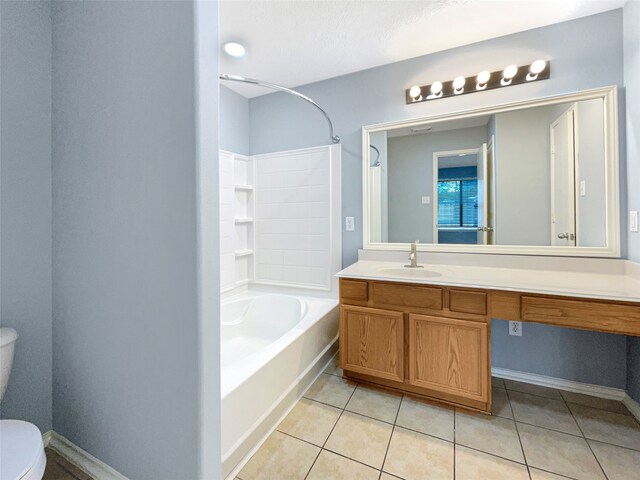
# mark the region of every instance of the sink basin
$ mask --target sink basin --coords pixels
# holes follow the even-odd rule
[[[414,268],[395,267],[391,268],[384,268],[378,271],[380,274],[393,276],[397,277],[418,278],[429,278],[442,276],[442,274],[437,272],[431,271],[424,268]]]

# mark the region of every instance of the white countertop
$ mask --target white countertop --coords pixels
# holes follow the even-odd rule
[[[350,278],[385,281],[391,281],[431,285],[454,286],[513,291],[563,296],[584,297],[598,299],[640,302],[640,278],[630,276],[624,273],[608,271],[602,268],[603,273],[596,271],[568,271],[557,269],[493,267],[443,264],[424,264],[424,268],[418,269],[402,268],[406,262],[366,261],[361,260],[335,274],[341,278]]]

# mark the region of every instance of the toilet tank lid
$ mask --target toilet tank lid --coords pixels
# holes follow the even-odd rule
[[[15,341],[18,337],[17,331],[15,329],[7,327],[2,327],[0,330],[0,347],[3,347]]]

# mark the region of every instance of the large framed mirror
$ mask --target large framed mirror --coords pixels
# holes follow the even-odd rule
[[[618,154],[617,87],[608,87],[566,95],[403,121],[363,127],[363,208],[364,248],[386,250],[408,249],[410,243],[419,242],[419,250],[430,251],[609,257],[620,256],[620,224]]]

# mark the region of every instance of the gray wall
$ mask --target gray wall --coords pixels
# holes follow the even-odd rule
[[[197,479],[202,454],[202,408],[217,410],[219,399],[219,386],[212,389],[218,401],[206,406],[201,405],[203,373],[201,364],[203,337],[198,300],[198,265],[197,156],[201,154],[197,127],[211,127],[210,134],[215,139],[217,105],[196,105],[194,6],[193,2],[55,2],[53,9],[53,401],[54,430],[132,479]],[[198,78],[214,89],[213,100],[217,102],[217,71],[207,78]],[[210,112],[213,107],[213,124],[201,124],[203,111]],[[218,45],[214,39],[201,47],[217,53]],[[216,14],[207,21],[215,37]],[[215,166],[218,148],[215,144],[210,159]],[[213,459],[218,455],[219,448],[208,453]]]
[[[626,101],[627,151],[628,210],[640,210],[640,1],[632,0],[627,2],[624,8],[624,76]],[[627,387],[635,400],[640,402],[640,337],[629,337],[628,344],[628,372]],[[628,258],[636,262],[640,262],[640,234],[628,232]]]
[[[356,217],[356,232],[343,232],[343,266],[349,265],[357,260],[357,249],[362,246],[361,127],[366,125],[481,107],[520,100],[569,93],[574,91],[623,83],[622,10],[617,10],[568,22],[519,33],[363,71],[299,87],[300,91],[317,101],[331,115],[337,133],[342,139],[342,215]],[[313,107],[285,94],[277,93],[250,99],[251,154],[307,147],[330,143],[325,121]],[[424,84],[439,78],[452,78],[486,69],[496,70],[514,62],[526,62],[545,57],[552,61],[552,77],[545,81],[413,105],[405,105],[404,89],[414,84]],[[510,349],[514,337],[497,342],[492,349],[494,366],[508,368],[518,363],[523,371],[536,371],[541,356],[547,355],[547,349],[532,347],[543,342],[537,329],[528,329],[521,350]],[[626,349],[625,337],[617,337],[609,345],[609,352],[598,355],[589,354],[583,358],[583,370],[595,384],[605,370],[600,368]],[[600,352],[598,334],[587,339],[589,352]],[[625,360],[614,360],[616,371],[625,371]],[[568,369],[566,373],[550,372],[565,378],[575,377]],[[621,196],[626,199],[626,183],[621,184]],[[580,336],[580,332],[572,331],[568,335]],[[623,382],[616,386],[625,387]]]
[[[51,39],[50,4],[46,2],[1,1],[0,6],[0,102],[1,106],[0,171],[1,180],[0,247],[0,322],[2,326],[14,327],[18,332],[14,365],[7,392],[1,404],[1,418],[16,418],[33,422],[44,432],[50,430],[52,425],[51,400],[52,339],[51,272]]]
[[[250,155],[249,138],[249,104],[248,99],[231,90],[223,85],[220,85],[220,129],[219,133],[220,149],[244,155]]]
[[[502,113],[495,115],[495,138],[496,168],[495,172],[496,192],[495,240],[496,245],[550,245],[550,195],[549,152],[549,108],[536,108]]]
[[[389,138],[388,143],[389,172],[388,177],[389,205],[389,241],[395,243],[408,243],[418,240],[423,243],[433,243],[433,152],[477,148],[481,148],[482,144],[487,142],[487,127],[474,127],[462,129],[431,133]],[[421,196],[431,196],[432,204],[421,204]]]
[[[492,363],[494,367],[499,367],[575,381],[624,389],[626,382],[626,352],[624,346],[625,336],[554,327],[531,323],[523,324],[523,337],[509,336],[507,321],[493,320],[491,333]],[[537,352],[536,359],[532,361],[533,352]]]

